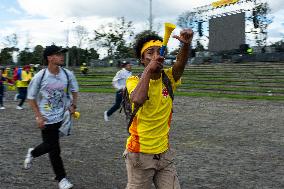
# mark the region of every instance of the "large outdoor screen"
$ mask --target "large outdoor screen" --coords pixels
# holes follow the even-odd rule
[[[237,14],[220,17],[209,19],[209,51],[217,52],[220,51],[230,50],[235,49],[239,49],[240,45],[245,43],[245,13],[239,13]]]

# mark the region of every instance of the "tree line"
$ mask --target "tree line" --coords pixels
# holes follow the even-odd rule
[[[92,60],[96,60],[100,58],[99,57],[98,49],[92,48],[82,48],[82,44],[85,43],[93,45],[97,48],[103,48],[107,53],[105,59],[109,60],[112,59],[135,58],[135,54],[133,48],[133,42],[128,42],[135,39],[133,25],[132,21],[126,21],[124,17],[120,17],[122,18],[118,18],[113,22],[104,24],[99,27],[99,29],[93,31],[93,38],[88,38],[89,34],[86,28],[82,26],[76,26],[73,32],[76,34],[76,38],[78,41],[76,46],[69,47],[69,66],[79,66],[84,62],[88,63]],[[43,59],[42,54],[45,47],[41,45],[36,45],[33,49],[27,48],[21,50],[17,47],[18,45],[18,37],[16,34],[12,34],[12,35],[5,37],[4,48],[0,50],[0,65],[9,65],[14,63],[13,58],[13,54],[17,54],[17,65],[39,64],[43,64]],[[140,33],[152,32],[146,30]]]

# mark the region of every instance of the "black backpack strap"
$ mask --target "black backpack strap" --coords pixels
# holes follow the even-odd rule
[[[67,88],[66,93],[67,97],[70,97],[69,91],[70,85],[69,76],[67,72],[64,68],[61,68],[64,72],[66,76],[67,80]]]
[[[40,80],[38,87],[38,90],[40,90],[42,81],[46,73],[46,68],[45,68],[41,77]]]
[[[133,120],[139,109],[142,105],[134,107],[134,109],[131,115],[130,119],[128,123],[127,130],[129,133],[130,135],[129,129],[133,121]]]
[[[135,116],[139,109],[142,105],[134,107],[133,113],[132,111],[127,127],[127,130],[130,135],[129,129],[132,123]],[[125,93],[122,95],[124,95],[124,99],[127,98],[129,98],[129,94],[127,90],[127,88],[125,88]],[[141,73],[137,75],[139,79],[141,78],[142,74],[143,73]],[[123,109],[126,110],[126,108]],[[128,113],[126,112],[125,112],[126,114]]]
[[[162,72],[162,81],[167,89],[172,100],[173,102],[174,98],[174,95],[170,79],[168,77],[164,71],[163,69]]]

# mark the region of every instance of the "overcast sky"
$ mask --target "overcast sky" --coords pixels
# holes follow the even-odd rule
[[[44,45],[49,45],[54,42],[59,45],[65,46],[66,42],[67,30],[71,31],[75,26],[80,25],[86,27],[90,33],[102,24],[109,22],[118,17],[125,17],[127,21],[133,21],[136,33],[147,28],[147,21],[149,17],[149,0],[0,0],[0,40],[9,35],[16,33],[19,38],[19,46],[23,47],[27,46],[27,41],[30,41],[29,47],[31,48],[38,44]],[[161,25],[165,22],[169,22],[176,23],[177,17],[184,12],[200,6],[209,4],[217,0],[153,0],[154,29],[161,29]],[[284,0],[268,0],[269,4],[272,9],[273,22],[269,28],[269,43],[283,38],[284,30]],[[75,44],[74,35],[69,31],[69,45]],[[170,46],[174,48],[175,44],[172,38]],[[174,32],[178,33],[178,29]],[[87,43],[84,47],[88,47]],[[1,42],[0,47],[3,47]]]

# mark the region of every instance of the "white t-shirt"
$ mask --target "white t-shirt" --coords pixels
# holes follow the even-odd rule
[[[112,81],[113,86],[118,90],[122,90],[121,89],[125,88],[126,83],[126,79],[132,75],[132,72],[129,71],[124,68],[122,69],[121,70],[117,72]]]
[[[27,99],[36,99],[41,113],[46,120],[47,120],[45,124],[50,124],[57,123],[63,120],[63,116],[69,102],[70,102],[70,98],[67,97],[67,83],[68,83],[66,74],[64,72],[62,67],[57,76],[49,72],[47,68],[40,71],[34,76],[29,85]],[[69,79],[69,92],[78,92],[79,90],[78,84],[74,75],[71,71],[65,69],[68,75]],[[44,73],[44,70],[46,70],[43,78],[40,85],[40,81]]]

